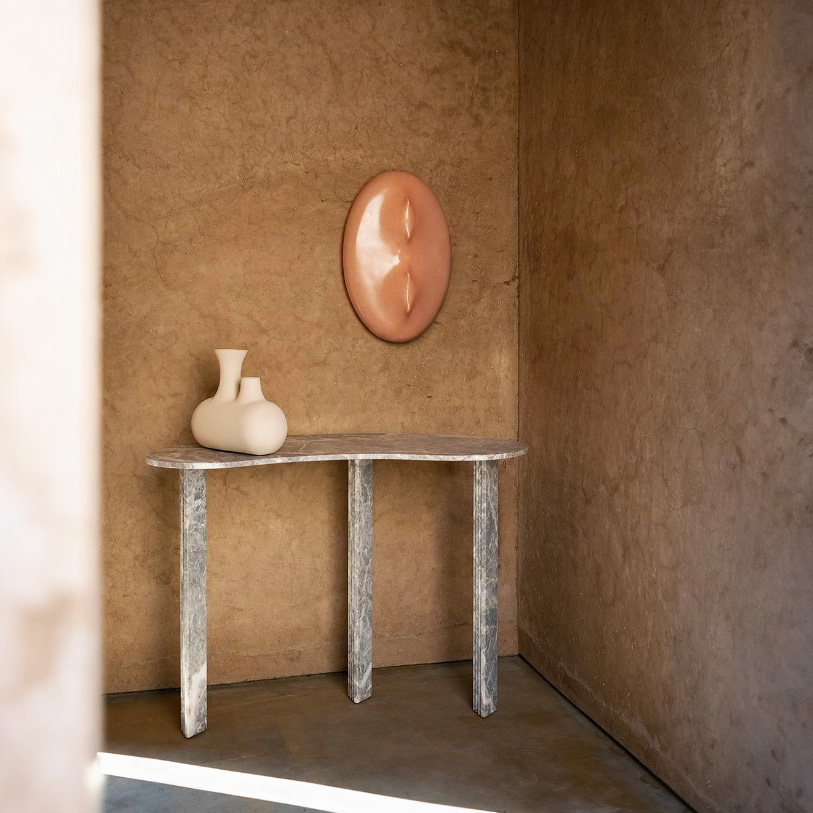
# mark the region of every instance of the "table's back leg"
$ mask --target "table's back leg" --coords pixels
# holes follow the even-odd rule
[[[483,718],[494,712],[497,706],[498,648],[498,461],[476,461],[474,465],[473,517],[473,709]]]
[[[181,670],[181,726],[184,736],[191,737],[205,730],[207,725],[207,625],[206,602],[206,483],[204,470],[181,469],[180,476],[181,565],[180,572]]]
[[[353,701],[359,703],[372,695],[372,519],[373,497],[373,460],[348,460],[348,694]]]

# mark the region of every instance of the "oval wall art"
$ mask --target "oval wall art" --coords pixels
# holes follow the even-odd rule
[[[346,222],[343,244],[343,269],[346,288],[352,305],[363,324],[376,336],[389,342],[407,342],[422,334],[435,319],[441,307],[449,284],[451,257],[449,229],[441,206],[428,186],[416,176],[401,171],[387,171],[373,178],[361,190],[352,205]]]

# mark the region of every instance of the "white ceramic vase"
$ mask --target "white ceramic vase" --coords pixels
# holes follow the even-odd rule
[[[259,377],[241,377],[242,363],[248,351],[235,349],[216,349],[216,353],[220,367],[220,382],[216,394],[199,405],[192,415],[191,428],[195,440],[203,446],[215,449],[260,455],[273,453],[281,447],[287,435],[287,422],[283,412],[277,405],[266,400],[263,395]]]

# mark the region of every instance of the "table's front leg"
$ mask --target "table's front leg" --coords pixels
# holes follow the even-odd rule
[[[356,704],[366,699],[372,695],[372,518],[373,496],[373,462],[369,460],[348,460],[348,695]]]
[[[474,467],[473,516],[473,710],[484,718],[494,712],[497,706],[498,660],[498,461],[475,461]]]
[[[207,725],[207,628],[206,605],[206,483],[204,470],[182,469],[180,480],[181,561],[180,576],[181,666],[181,726],[184,736],[191,737],[204,731]]]

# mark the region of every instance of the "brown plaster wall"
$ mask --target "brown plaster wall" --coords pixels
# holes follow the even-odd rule
[[[533,449],[522,469],[519,610],[520,651],[573,700],[700,810],[813,810],[813,235],[813,6],[797,0],[660,0],[634,4],[522,0],[520,7],[520,435]]]
[[[193,408],[217,386],[214,347],[249,347],[244,373],[262,376],[266,396],[283,406],[291,434],[330,431],[409,431],[517,436],[516,153],[517,122],[516,7],[513,0],[434,2],[427,0],[186,2],[118,0],[104,3],[104,587],[106,686],[110,692],[178,685],[177,477],[146,467],[142,458],[154,448],[191,441],[188,424]],[[209,475],[209,680],[223,682],[344,669],[346,661],[346,465],[306,464]],[[467,465],[377,463],[375,474],[375,665],[469,658],[471,643],[471,467]],[[454,245],[449,295],[435,325],[410,345],[391,345],[374,338],[356,318],[344,292],[340,263],[341,228],[354,195],[371,176],[388,168],[415,172],[431,186],[446,211]],[[517,497],[516,462],[501,466],[501,652],[516,653],[515,549]]]

